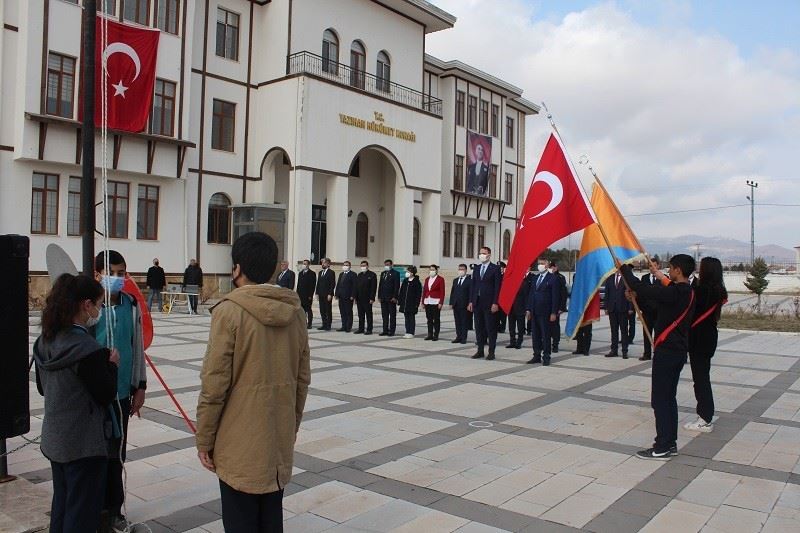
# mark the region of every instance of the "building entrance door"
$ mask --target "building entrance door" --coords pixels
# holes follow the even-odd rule
[[[327,210],[326,206],[312,205],[311,247],[311,254],[310,261],[314,264],[318,264],[320,260],[326,256],[326,236],[327,232],[326,223],[326,214]]]

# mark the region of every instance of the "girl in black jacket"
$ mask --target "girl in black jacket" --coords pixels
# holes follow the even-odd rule
[[[699,418],[684,425],[684,429],[709,433],[713,430],[714,404],[710,380],[710,363],[717,347],[718,337],[717,323],[720,317],[722,305],[727,301],[727,293],[723,280],[723,271],[721,263],[717,258],[705,257],[700,261],[699,278],[695,288],[696,305],[689,337],[689,348],[690,362],[694,384],[694,390],[697,403],[696,411]]]
[[[422,286],[417,274],[417,270],[415,266],[411,265],[407,269],[404,280],[402,281],[399,294],[399,303],[400,311],[404,314],[406,333],[403,338],[413,338],[415,331],[415,316],[418,311],[422,294]]]

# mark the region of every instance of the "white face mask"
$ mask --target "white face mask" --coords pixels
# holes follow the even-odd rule
[[[489,258],[487,254],[484,254],[482,253],[478,255],[479,261],[483,263],[487,262]]]
[[[460,277],[464,277],[466,275],[466,271],[464,270],[459,270],[459,275]]]
[[[101,315],[101,314],[98,308],[98,313],[95,317],[90,314],[86,322],[86,328],[90,328],[97,325],[99,323]]]
[[[365,266],[361,266],[360,268],[361,272],[365,272],[369,269]]]
[[[344,265],[342,268],[343,272],[348,272],[350,270],[350,266]]]
[[[310,270],[309,269],[309,265],[305,265],[304,263],[303,268],[303,270],[306,271]]]
[[[385,271],[388,271],[392,269],[392,267],[388,265],[385,265],[384,268]]]
[[[548,269],[548,272],[553,273],[555,272],[555,269],[551,267],[551,268]]]
[[[431,277],[435,277],[437,275],[437,271],[433,270],[430,270],[429,272],[429,276]]]
[[[412,276],[411,272],[408,272],[408,270],[405,274],[406,279],[407,278],[411,278]]]
[[[545,272],[546,268],[543,264],[539,264],[537,268],[538,268],[538,272],[541,273]]]

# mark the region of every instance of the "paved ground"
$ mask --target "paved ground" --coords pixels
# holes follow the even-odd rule
[[[696,435],[680,429],[680,455],[667,463],[641,461],[630,454],[651,443],[654,431],[649,399],[649,365],[635,359],[641,352],[641,335],[631,350],[632,360],[606,359],[609,332],[605,322],[596,327],[591,357],[569,355],[574,344],[564,341],[552,367],[525,366],[531,350],[529,338],[521,350],[498,349],[498,361],[471,360],[472,345],[451,345],[452,317],[446,313],[440,342],[312,331],[312,387],[297,444],[296,471],[284,502],[287,532],[346,531],[589,531],[602,532],[657,531],[800,532],[800,336],[787,334],[722,332],[712,374],[720,417],[713,434]],[[192,436],[152,374],[145,417],[131,422],[128,464],[128,518],[146,522],[153,531],[222,531],[216,478],[197,463]],[[199,385],[198,380],[210,318],[175,315],[156,318],[156,339],[149,353],[185,408],[194,416]],[[10,456],[11,469],[41,489],[49,490],[50,468],[37,449],[29,447]],[[678,391],[682,422],[694,418],[690,374],[687,366]],[[42,402],[32,383],[33,435],[39,432]]]

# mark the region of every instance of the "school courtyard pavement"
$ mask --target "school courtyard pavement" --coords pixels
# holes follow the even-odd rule
[[[655,426],[649,403],[649,363],[636,360],[643,348],[639,331],[629,360],[603,358],[608,349],[609,330],[605,319],[595,326],[591,356],[571,355],[574,343],[563,340],[551,367],[525,365],[531,355],[530,338],[520,350],[498,348],[496,361],[472,360],[473,345],[452,345],[452,314],[446,312],[440,342],[371,336],[311,330],[312,384],[296,448],[295,474],[284,499],[286,532],[309,533],[320,531],[467,532],[501,531],[688,532],[800,532],[800,335],[723,331],[711,372],[720,419],[711,435],[679,431],[679,455],[668,462],[649,462],[631,455],[652,442]],[[197,462],[192,434],[151,372],[145,414],[130,424],[127,470],[128,519],[146,523],[153,532],[222,532],[217,480]],[[156,315],[156,337],[149,354],[185,409],[194,417],[210,316]],[[48,463],[33,445],[10,455],[10,472],[21,476],[15,498],[7,496],[0,511],[0,531],[25,530],[8,515],[32,515],[34,502],[45,502],[51,484]],[[681,424],[695,417],[690,369],[686,365],[678,391]],[[40,431],[43,402],[31,382],[32,436]],[[11,439],[9,449],[21,444],[21,439]],[[34,318],[30,340],[38,333]],[[508,335],[501,335],[499,345],[505,346]]]

